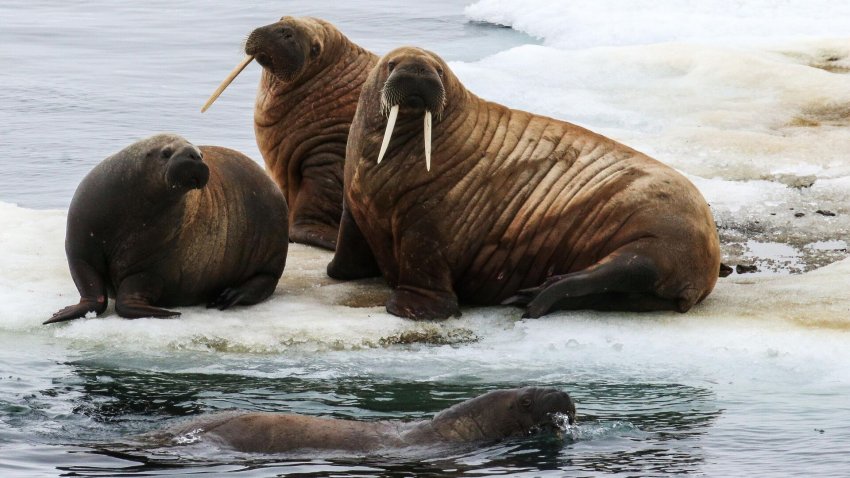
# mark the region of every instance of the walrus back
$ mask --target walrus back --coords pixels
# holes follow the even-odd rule
[[[184,264],[179,282],[172,290],[180,291],[179,297],[164,296],[163,303],[170,305],[185,305],[209,300],[225,288],[241,283],[260,272],[279,278],[282,274],[288,250],[288,206],[280,190],[257,163],[241,153],[227,148],[212,146],[199,146],[211,173],[206,188],[188,193],[185,205],[179,241],[181,245],[179,261]]]
[[[720,258],[715,226],[707,205],[693,184],[673,169],[629,147],[570,123],[505,107],[476,98],[488,107],[477,109],[500,118],[497,122],[480,119],[469,143],[474,150],[465,151],[457,156],[485,159],[467,162],[463,178],[476,178],[455,183],[446,193],[447,203],[467,205],[462,210],[442,211],[447,239],[464,238],[462,246],[451,249],[458,295],[463,301],[487,304],[500,302],[518,290],[538,285],[548,277],[585,269],[625,245],[650,235],[672,248],[688,248],[675,256],[686,263],[671,265],[670,269],[693,275],[693,265],[705,265],[706,272],[694,286],[707,292],[713,287]]]
[[[403,445],[394,427],[384,422],[370,422],[335,419],[280,413],[244,413],[224,412],[175,427],[165,433],[161,433],[159,438],[166,437],[178,442],[182,439],[204,440],[220,446],[225,446],[242,452],[261,453],[280,453],[302,449],[366,451]]]

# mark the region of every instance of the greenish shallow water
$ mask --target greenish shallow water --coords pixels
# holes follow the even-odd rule
[[[658,349],[635,354],[651,368],[642,372],[623,371],[597,358],[601,354],[567,342],[561,352],[540,351],[544,368],[527,367],[532,357],[509,363],[517,351],[497,344],[425,346],[398,345],[374,349],[322,351],[294,349],[286,354],[245,354],[161,349],[152,343],[149,353],[103,344],[82,349],[44,333],[2,335],[0,399],[0,467],[12,476],[103,476],[195,474],[333,476],[494,476],[644,476],[686,473],[713,476],[841,475],[845,463],[849,388],[823,372],[824,363],[803,366],[774,357],[718,354],[728,373],[695,363],[663,366]],[[229,409],[284,412],[362,420],[419,420],[462,400],[495,389],[531,384],[553,386],[570,392],[579,406],[579,425],[558,436],[541,436],[473,447],[404,450],[364,456],[307,453],[275,456],[242,454],[205,446],[141,447],[137,437],[200,414]],[[746,369],[729,367],[729,360],[751,359]],[[481,356],[483,364],[469,364],[464,357]],[[728,376],[726,384],[710,377]],[[506,363],[494,363],[501,354]]]

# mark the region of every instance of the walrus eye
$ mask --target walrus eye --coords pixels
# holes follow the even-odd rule
[[[167,159],[171,157],[172,156],[172,152],[171,148],[164,148],[161,152],[161,156],[163,159]]]
[[[441,77],[443,77],[444,73],[444,70],[440,67],[438,67],[437,70],[437,74]]]
[[[394,61],[389,61],[387,67],[389,72],[392,72],[396,66],[396,62]]]
[[[320,45],[316,43],[311,46],[311,50],[310,52],[311,58],[313,58],[314,59],[318,57],[321,51],[321,49]]]

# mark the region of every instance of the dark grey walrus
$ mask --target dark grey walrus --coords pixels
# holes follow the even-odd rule
[[[450,443],[492,442],[512,437],[526,436],[539,429],[551,428],[554,424],[554,413],[566,416],[569,423],[575,423],[575,404],[567,393],[551,388],[524,388],[493,391],[455,405],[439,413],[430,420],[413,422],[384,421],[368,422],[314,417],[301,415],[266,413],[222,414],[200,419],[165,432],[164,436],[178,443],[194,442],[199,439],[245,452],[278,453],[301,449],[336,450],[367,452],[382,449]]]
[[[288,248],[287,205],[282,193],[257,164],[247,157],[233,150],[211,146],[196,147],[178,135],[161,134],[137,142],[98,164],[78,186],[68,213],[66,237],[66,252],[72,276],[81,296],[80,302],[58,311],[45,324],[83,317],[90,312],[100,314],[107,308],[107,296],[116,298],[115,312],[126,318],[176,316],[181,314],[160,307],[192,305],[202,303],[222,309],[238,304],[254,304],[267,298],[273,293],[284,268]]]

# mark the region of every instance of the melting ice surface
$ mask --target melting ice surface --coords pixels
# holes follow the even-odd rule
[[[435,36],[427,46],[445,54],[465,85],[481,97],[577,123],[643,151],[687,174],[707,197],[720,227],[725,263],[758,265],[759,272],[721,278],[711,297],[687,314],[558,313],[539,320],[520,320],[519,309],[465,308],[461,318],[438,323],[415,323],[385,314],[382,305],[389,291],[379,281],[340,284],[324,276],[329,253],[294,244],[284,276],[273,299],[257,306],[221,312],[190,306],[179,320],[121,320],[110,308],[106,315],[46,328],[40,325],[53,311],[78,300],[63,253],[65,210],[75,183],[95,163],[132,140],[167,127],[195,142],[224,144],[258,157],[249,118],[256,81],[238,80],[203,118],[195,111],[240,55],[235,43],[251,29],[287,13],[191,7],[208,27],[184,33],[151,6],[121,11],[125,22],[96,9],[73,11],[38,10],[50,23],[52,38],[35,18],[3,26],[1,55],[28,73],[20,78],[3,69],[0,117],[13,135],[0,138],[0,369],[0,463],[22,476],[62,471],[83,474],[150,471],[148,462],[186,463],[180,450],[120,455],[99,452],[182,417],[229,408],[303,413],[361,419],[418,419],[490,389],[532,384],[564,388],[577,400],[579,422],[558,442],[513,442],[402,466],[392,460],[276,462],[210,455],[193,471],[249,473],[256,465],[269,472],[386,474],[416,472],[638,475],[693,473],[715,476],[843,475],[850,466],[850,291],[850,205],[850,7],[843,2],[713,1],[694,6],[672,1],[482,1],[461,10],[461,2],[439,3],[445,14],[405,10],[404,22],[422,21]],[[294,13],[330,18],[366,46],[382,52],[402,42],[404,31],[379,13],[318,3]],[[107,38],[125,30],[136,34],[93,48],[73,25],[96,29]],[[60,56],[72,58],[81,51],[103,53],[99,60],[43,70]],[[464,51],[466,36],[498,38],[504,48]],[[479,23],[449,43],[443,37],[468,19]],[[141,39],[157,46],[122,53],[153,28],[160,34]],[[509,36],[487,24],[506,25],[540,40]],[[4,20],[30,6],[5,7]],[[14,202],[59,208],[47,210],[15,206]]]

